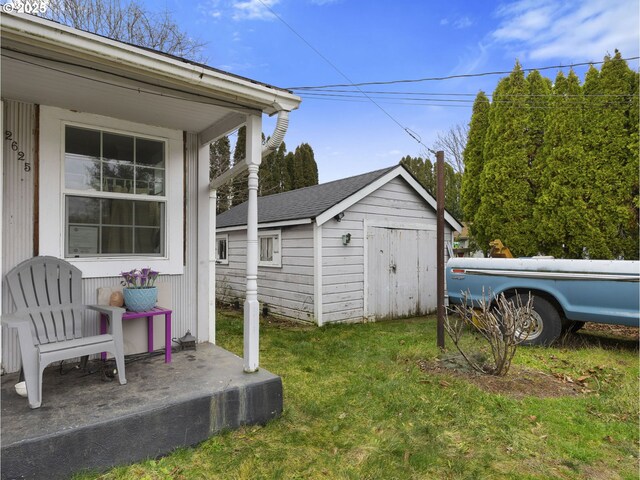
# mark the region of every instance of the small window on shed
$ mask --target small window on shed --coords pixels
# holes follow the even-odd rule
[[[267,231],[263,232],[260,232],[258,236],[259,244],[259,266],[281,267],[281,252],[280,231]]]
[[[216,241],[216,262],[220,264],[228,264],[228,235],[218,235]]]

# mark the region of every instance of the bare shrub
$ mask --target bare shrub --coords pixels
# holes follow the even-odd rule
[[[530,319],[532,311],[532,297],[523,305],[518,295],[507,299],[502,293],[493,305],[486,299],[484,292],[478,305],[474,307],[468,299],[468,293],[463,294],[463,304],[452,307],[452,312],[448,312],[445,321],[445,328],[457,349],[471,367],[481,373],[499,376],[507,375],[518,345],[528,337],[532,323]],[[461,345],[462,333],[467,330],[474,331],[487,342],[491,355],[487,361],[479,364],[478,356],[466,351]]]

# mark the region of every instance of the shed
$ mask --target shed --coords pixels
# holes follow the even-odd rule
[[[258,298],[264,311],[321,325],[333,322],[359,322],[426,314],[436,311],[436,200],[401,164],[332,182],[258,198],[259,249]],[[216,281],[217,299],[231,303],[244,295],[247,205],[241,204],[217,216],[216,225]],[[454,231],[461,231],[462,225],[445,211],[445,238],[447,243],[452,244]]]

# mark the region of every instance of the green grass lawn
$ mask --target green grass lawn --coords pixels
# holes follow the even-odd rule
[[[517,399],[507,394],[489,393],[460,376],[447,373],[428,373],[419,367],[420,360],[433,361],[438,355],[434,316],[406,320],[354,325],[337,325],[322,328],[263,322],[261,326],[261,367],[282,376],[284,387],[284,415],[262,427],[249,427],[215,436],[195,448],[179,450],[164,458],[115,469],[99,477],[86,475],[76,478],[131,479],[490,479],[506,478],[521,479],[638,479],[639,417],[639,371],[637,343],[632,340],[613,342],[606,338],[584,334],[560,348],[520,348],[514,359],[514,369],[535,369],[561,378],[582,379],[588,393],[554,398],[527,396]],[[221,312],[218,319],[218,341],[222,347],[242,355],[242,322],[240,312]]]

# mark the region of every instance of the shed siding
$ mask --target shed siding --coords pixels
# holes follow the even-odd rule
[[[3,144],[4,168],[2,233],[3,276],[20,262],[33,256],[35,169],[25,173],[23,165],[5,140]],[[172,316],[172,336],[180,337],[188,330],[197,334],[197,207],[197,191],[189,186],[197,185],[197,135],[187,134],[185,149],[186,223],[185,267],[183,275],[160,276],[159,281],[170,285],[171,297],[170,302],[174,312]],[[24,151],[28,158],[34,158],[36,142],[36,105],[4,100],[4,130],[11,131],[17,139],[20,151]],[[21,366],[16,334],[3,328],[2,337],[2,366],[5,373],[17,372]],[[88,304],[97,303],[97,288],[119,286],[120,278],[91,278],[83,280],[84,302]],[[16,311],[7,289],[2,289],[2,314]],[[85,327],[88,334],[98,334],[98,318],[94,315],[86,318]],[[146,350],[146,337],[140,339],[141,350]],[[132,268],[144,266],[132,262]],[[40,206],[40,215],[46,214]]]
[[[305,225],[281,228],[281,259],[282,267],[258,267],[258,297],[260,302],[269,306],[269,310],[276,314],[306,321],[313,321],[314,302],[313,226]],[[246,230],[228,232],[228,265],[219,264],[216,268],[216,296],[221,302],[232,304],[237,301],[242,306],[246,288]]]
[[[322,228],[323,236],[322,242],[323,254],[323,323],[365,320],[364,304],[365,260],[365,224],[390,224],[401,229],[401,224],[436,227],[436,212],[401,178],[397,177],[346,210],[342,221],[329,220]],[[351,243],[345,247],[342,243],[342,234],[351,233]],[[452,230],[446,225],[445,239],[450,242]]]

